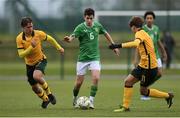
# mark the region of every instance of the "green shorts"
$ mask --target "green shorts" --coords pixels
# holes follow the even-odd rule
[[[131,73],[133,76],[139,80],[140,80],[140,85],[144,87],[147,87],[154,83],[157,79],[156,79],[158,71],[158,68],[150,69],[145,69],[139,66],[134,69],[133,70]]]
[[[33,77],[34,70],[40,70],[43,74],[45,69],[45,68],[47,64],[47,60],[45,59],[43,59],[43,60],[34,65],[35,66],[26,65],[26,72],[28,79],[28,81],[30,85],[34,85],[38,83],[37,82]]]

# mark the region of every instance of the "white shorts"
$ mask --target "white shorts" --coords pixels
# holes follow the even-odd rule
[[[162,62],[160,58],[157,59],[158,67],[158,68],[162,68]]]
[[[101,68],[101,65],[99,61],[91,61],[87,62],[77,62],[76,70],[76,74],[79,75],[85,75],[88,68],[89,71],[90,70],[99,70],[100,72]]]

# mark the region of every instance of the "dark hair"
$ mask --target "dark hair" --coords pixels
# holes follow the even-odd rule
[[[94,16],[95,15],[95,11],[91,8],[86,8],[84,11],[84,16],[89,15],[87,16],[93,15]]]
[[[129,26],[131,27],[134,26],[138,28],[141,28],[143,25],[144,21],[141,17],[135,16],[131,18],[129,22]]]
[[[152,11],[146,11],[144,15],[144,19],[146,19],[147,15],[152,15],[155,20],[155,16],[156,17],[154,12]]]
[[[29,17],[23,17],[21,20],[21,27],[23,27],[27,26],[28,23],[32,23],[32,19]]]

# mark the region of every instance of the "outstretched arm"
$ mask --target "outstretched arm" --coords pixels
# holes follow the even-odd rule
[[[111,49],[120,48],[127,48],[138,47],[139,43],[140,45],[140,40],[139,39],[135,39],[134,41],[124,43],[118,44],[112,44],[108,47]]]
[[[107,31],[104,35],[110,44],[114,44],[114,40],[113,42],[112,38],[108,32]]]
[[[162,56],[163,63],[164,62],[168,61],[167,60],[167,54],[163,45],[161,41],[159,39],[158,44],[158,45],[160,49]]]
[[[104,35],[110,44],[114,44],[114,42],[112,38],[108,32],[107,31]],[[117,56],[118,55],[119,57],[120,51],[119,53],[119,49],[113,49]]]
[[[47,41],[51,43],[54,47],[62,53],[64,52],[64,50],[57,42],[54,38],[49,35],[47,35]]]

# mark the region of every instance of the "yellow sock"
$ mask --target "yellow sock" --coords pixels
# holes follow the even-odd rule
[[[43,82],[45,83],[42,85],[41,85],[44,90],[45,90],[47,95],[51,94],[51,91],[49,87],[48,86],[47,82]]]
[[[164,98],[168,98],[169,96],[170,95],[166,92],[163,92],[156,89],[149,89],[149,96],[151,97]]]
[[[49,100],[48,97],[45,92],[41,89],[41,92],[39,93],[35,93],[44,101],[48,101]]]
[[[133,88],[132,87],[128,88],[129,87],[124,87],[124,92],[123,101],[123,105],[125,108],[129,108],[129,105],[131,101],[133,90]]]

